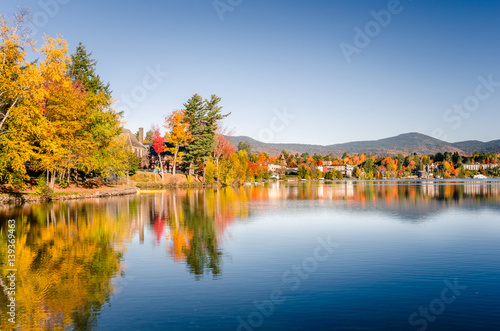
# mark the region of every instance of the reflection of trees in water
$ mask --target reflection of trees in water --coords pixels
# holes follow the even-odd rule
[[[429,183],[425,184],[407,183],[373,182],[352,182],[346,181],[334,183],[311,183],[284,185],[275,185],[269,189],[279,192],[272,195],[277,199],[297,200],[319,200],[320,204],[328,205],[330,201],[345,201],[344,208],[354,208],[362,210],[376,210],[393,215],[406,220],[413,220],[422,219],[450,208],[459,208],[470,209],[487,207],[496,209],[500,207],[499,201],[500,195],[500,185],[492,184],[468,182],[462,183]]]
[[[185,221],[186,227],[190,229],[192,234],[189,249],[186,250],[186,261],[189,268],[192,273],[198,276],[203,275],[206,270],[210,270],[214,277],[218,276],[220,272],[221,257],[222,253],[218,247],[218,240],[215,227],[215,220],[212,215],[204,208],[207,203],[205,194],[197,194],[193,196],[188,196],[186,203],[182,207],[185,212]],[[194,200],[195,207],[191,208],[190,200]]]
[[[237,188],[209,189],[178,189],[168,191],[154,197],[154,228],[157,234],[157,241],[161,237],[164,221],[168,226],[167,254],[176,262],[187,264],[190,271],[199,279],[204,273],[210,273],[215,277],[220,276],[222,262],[220,245],[225,229],[237,219],[248,217],[250,201],[253,212],[264,211],[271,206],[267,203],[270,199],[285,202],[292,200],[305,200],[316,201],[314,206],[332,206],[331,201],[344,201],[342,205],[335,204],[334,208],[353,208],[369,211],[377,210],[403,220],[421,220],[441,212],[451,207],[468,208],[490,205],[497,208],[500,195],[500,185],[464,184],[425,184],[421,185],[413,183],[349,182],[350,181],[334,183],[274,183],[267,185],[249,186]]]
[[[190,272],[199,279],[206,273],[211,273],[215,279],[221,274],[222,252],[220,245],[225,229],[238,218],[246,218],[248,211],[246,200],[246,193],[244,189],[223,188],[214,190],[213,189],[199,190],[194,189],[169,191],[155,198],[160,205],[156,207],[156,218],[165,219],[169,226],[169,231],[167,249],[168,254],[177,262],[186,263]]]
[[[452,208],[471,209],[488,206],[498,206],[498,199],[500,196],[499,186],[493,185],[485,185],[469,184],[426,184],[422,185],[408,184],[393,184],[373,185],[361,184],[355,190],[352,205],[360,205],[363,209],[370,210],[375,209],[395,216],[402,220],[408,221],[422,220]]]
[[[128,200],[98,201],[59,203],[48,205],[28,205],[21,208],[5,210],[1,218],[16,220],[16,267],[18,271],[16,280],[17,328],[24,330],[47,329],[61,329],[89,330],[96,326],[98,314],[113,292],[112,279],[122,272],[121,260],[123,252],[123,242],[130,234],[129,229]],[[2,262],[2,279],[6,280],[6,228],[5,224],[0,224],[1,229],[0,248],[0,258]],[[7,298],[4,292],[0,297],[2,313],[0,318],[2,331],[12,326],[7,320],[8,316],[5,312]]]
[[[305,200],[356,200],[360,201],[381,200],[389,201],[410,200],[424,200],[431,199],[453,201],[459,201],[466,198],[471,198],[485,200],[492,199],[497,199],[500,195],[500,183],[491,185],[489,184],[467,183],[461,184],[440,184],[432,183],[426,184],[404,183],[376,182],[361,182],[343,181],[345,182],[323,183],[310,182],[295,184],[287,184],[277,183],[269,185],[269,191],[271,192],[267,198],[272,199]],[[250,196],[255,198],[255,193]]]
[[[334,184],[316,183],[294,184],[274,184],[263,186],[198,190],[194,189],[176,189],[152,196],[132,197],[66,202],[45,205],[37,204],[14,207],[0,206],[0,246],[1,278],[6,282],[7,242],[6,220],[15,218],[17,246],[16,265],[18,270],[16,284],[18,329],[59,329],[70,328],[85,330],[95,327],[98,314],[113,293],[113,279],[123,271],[121,260],[124,249],[124,242],[138,232],[140,243],[144,242],[144,224],[153,223],[158,242],[167,233],[167,253],[178,263],[185,263],[198,280],[205,274],[212,274],[215,279],[221,275],[222,261],[222,250],[221,245],[226,229],[238,219],[247,219],[250,209],[254,212],[264,211],[270,207],[269,200],[315,200],[314,206],[333,206],[337,208],[356,208],[368,211],[379,210],[405,220],[421,219],[451,207],[471,209],[488,207],[499,209],[500,185],[464,184],[434,185],[360,183],[342,182]],[[6,314],[7,298],[5,292],[0,289],[0,330],[11,328]],[[330,204],[329,201],[345,201],[341,204]]]

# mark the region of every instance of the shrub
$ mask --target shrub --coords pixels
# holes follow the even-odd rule
[[[61,188],[64,189],[68,187],[69,185],[69,184],[68,180],[62,179],[58,179],[60,180],[56,180],[56,184]]]
[[[37,182],[35,189],[35,195],[39,196],[46,199],[52,197],[53,193],[48,184],[46,180],[45,175],[42,174],[42,175],[38,177]]]

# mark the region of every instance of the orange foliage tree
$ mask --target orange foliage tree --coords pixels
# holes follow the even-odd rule
[[[185,147],[193,137],[189,131],[189,125],[185,121],[185,114],[184,110],[174,110],[170,115],[166,117],[166,122],[165,126],[167,129],[166,141],[170,146],[165,147],[165,150],[169,151],[171,155],[167,156],[167,160],[171,161],[173,164],[173,168],[172,172],[175,176],[176,171],[176,167],[177,163],[180,163],[184,154],[183,152],[179,152],[180,147]]]
[[[219,179],[219,163],[222,158],[229,159],[230,157],[235,151],[233,144],[228,141],[225,137],[231,134],[226,128],[219,126],[217,127],[215,139],[214,157],[216,164],[216,175]]]

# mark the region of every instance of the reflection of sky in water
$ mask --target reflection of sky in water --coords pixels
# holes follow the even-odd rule
[[[67,262],[66,270],[77,270],[102,257],[96,252],[123,253],[123,259],[108,260],[107,271],[94,268],[63,281],[88,289],[71,293],[79,299],[73,302],[56,297],[64,294],[53,289],[60,284],[52,278],[54,287],[37,294],[41,305],[44,298],[53,298],[45,302],[46,319],[54,318],[47,305],[62,306],[61,313],[67,312],[66,325],[73,323],[71,311],[87,316],[102,330],[135,329],[175,329],[234,330],[238,327],[237,317],[245,318],[256,309],[253,301],[266,300],[275,288],[284,291],[287,299],[264,322],[261,329],[321,329],[412,330],[408,322],[410,314],[439,296],[444,280],[458,278],[468,287],[428,329],[453,330],[477,328],[486,329],[497,326],[500,262],[499,186],[493,185],[435,185],[393,184],[371,185],[350,182],[330,184],[277,184],[215,190],[178,190],[157,194],[52,204],[47,206],[26,206],[20,209],[2,209],[7,218],[25,219],[31,224],[26,247],[44,258],[45,264],[25,269],[27,279],[46,279],[59,271],[56,267]],[[283,281],[283,274],[313,254],[320,238],[329,238],[338,245],[331,256],[292,291],[290,279]],[[39,248],[50,247],[51,240],[56,240],[74,258],[61,261],[55,252]],[[93,274],[91,283],[84,275]],[[112,291],[108,284],[116,284]],[[78,261],[89,260],[87,264]]]

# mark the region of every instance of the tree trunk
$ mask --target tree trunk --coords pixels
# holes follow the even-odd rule
[[[203,163],[203,183],[205,183],[206,168],[206,163]]]
[[[53,176],[51,183],[51,189],[54,190],[55,186],[56,176],[57,178],[57,173],[58,172],[54,171]]]
[[[174,154],[173,163],[173,169],[172,173],[175,179],[176,171],[176,166],[178,151],[178,147],[177,147]]]
[[[217,182],[219,182],[219,160],[220,159],[216,158],[216,174]]]
[[[164,181],[163,163],[162,159],[160,154],[159,154],[160,170],[161,174],[162,182]]]
[[[51,171],[47,173],[48,180],[47,184],[48,184],[50,190],[53,190],[55,185],[56,173],[55,171]]]

